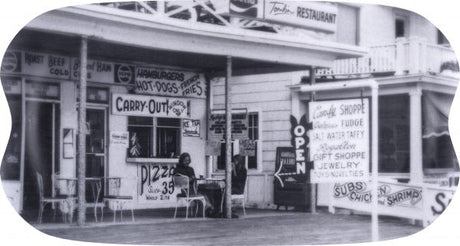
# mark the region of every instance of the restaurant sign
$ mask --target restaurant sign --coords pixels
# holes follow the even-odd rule
[[[427,187],[425,190],[423,204],[424,202],[424,225],[426,226],[430,224],[440,215],[444,212],[451,201],[453,197],[457,187],[444,187],[433,185],[427,185]]]
[[[176,202],[177,195],[180,191],[176,189],[173,182],[172,177],[174,173],[174,167],[170,164],[155,164],[147,163],[138,165],[138,179],[139,181],[138,198],[139,203],[146,203],[155,202],[159,203],[163,202]]]
[[[190,101],[185,99],[153,96],[147,96],[127,94],[112,94],[112,112],[114,115],[137,116],[163,117],[178,118],[188,118],[190,115]]]
[[[310,161],[314,161],[314,168],[311,172],[311,183],[322,183],[352,181],[367,181],[369,174],[369,105],[367,97],[358,99],[353,99],[311,102],[309,104],[309,119],[312,124],[312,129],[309,136],[310,140]]]
[[[166,69],[149,67],[137,67],[135,74],[135,91],[139,94],[160,95],[180,97],[206,98],[206,87],[204,75],[199,73],[178,71]]]
[[[338,11],[337,6],[332,4],[304,1],[274,0],[230,0],[228,1],[213,1],[213,6],[218,13],[257,19],[296,26],[333,33],[337,31]]]

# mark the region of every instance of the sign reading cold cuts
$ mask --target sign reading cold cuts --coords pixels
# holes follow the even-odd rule
[[[311,170],[311,183],[325,183],[358,180],[367,181],[369,174],[369,105],[367,97],[366,98],[353,99],[311,102],[309,105],[309,119],[312,124],[312,129],[310,132],[310,161],[314,161],[314,169]]]

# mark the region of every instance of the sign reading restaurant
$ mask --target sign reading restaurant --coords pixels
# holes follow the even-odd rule
[[[310,102],[309,107],[309,119],[312,124],[312,129],[310,132],[310,160],[314,162],[314,168],[311,172],[311,183],[336,182],[355,180],[360,180],[367,181],[369,174],[369,112],[369,105],[367,97],[358,99],[353,99],[326,101]]]
[[[336,5],[327,3],[310,2],[306,1],[272,0],[231,0],[227,1],[215,1],[214,6],[218,13],[240,16],[247,18],[261,19],[268,21],[302,27],[327,32],[336,32],[337,28],[338,11]]]

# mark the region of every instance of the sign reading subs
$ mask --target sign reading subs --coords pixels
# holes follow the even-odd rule
[[[311,171],[311,183],[326,183],[356,180],[368,181],[369,171],[370,150],[369,143],[369,104],[367,98],[356,99],[310,102],[309,107],[309,120],[312,124],[312,129],[310,132],[310,161],[314,161],[314,167]]]

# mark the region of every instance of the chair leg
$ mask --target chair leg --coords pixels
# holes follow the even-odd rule
[[[42,222],[43,205],[43,202],[40,202],[39,210],[38,219],[38,223],[41,224]]]
[[[174,220],[176,218],[177,210],[178,205],[176,202],[176,205],[174,215]]]
[[[189,201],[186,201],[186,219],[188,219],[188,215],[189,205]]]
[[[205,211],[206,203],[204,199],[202,200],[203,208],[203,218],[205,218]]]
[[[245,200],[243,197],[242,204],[243,208],[243,212],[244,216],[246,216],[245,205]]]

